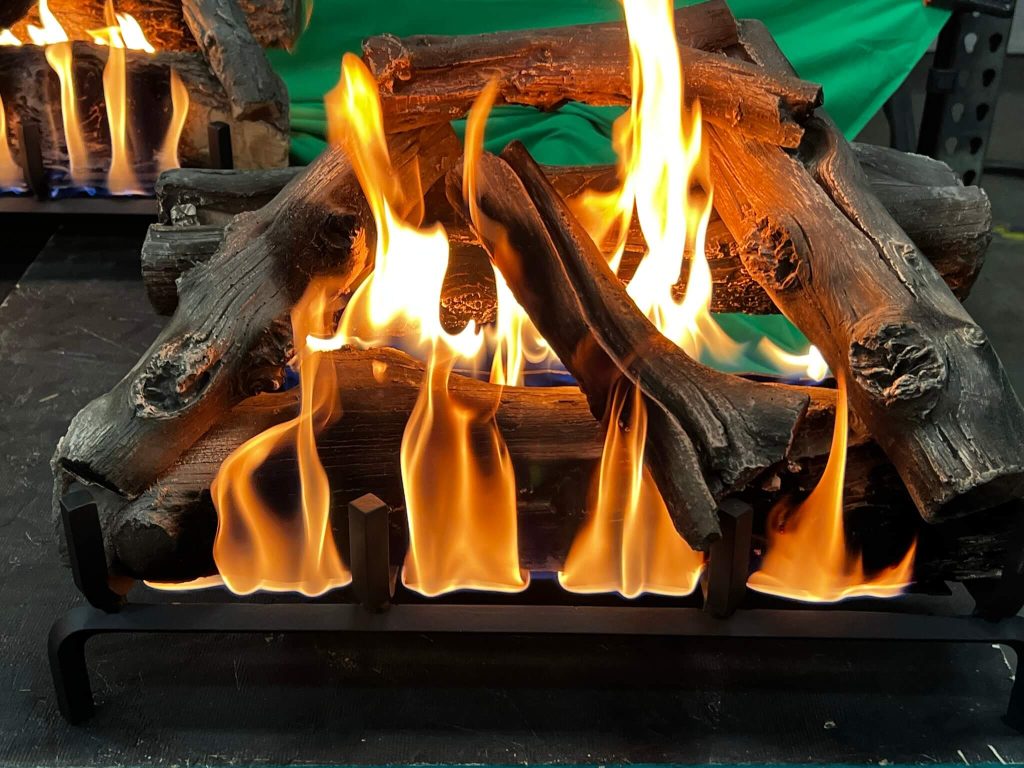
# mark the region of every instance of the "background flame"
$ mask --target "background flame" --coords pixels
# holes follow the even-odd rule
[[[20,188],[24,186],[24,182],[22,170],[13,157],[9,143],[7,128],[6,114],[2,99],[0,99],[0,188],[7,189]]]

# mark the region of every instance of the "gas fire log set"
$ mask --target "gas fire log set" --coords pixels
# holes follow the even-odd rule
[[[365,287],[388,276],[381,260],[400,235],[396,220],[443,224],[450,244],[446,273],[428,313],[454,338],[502,321],[502,302],[513,298],[576,384],[528,388],[451,373],[442,389],[495,431],[475,429],[468,444],[483,456],[501,435],[497,461],[514,467],[512,550],[522,571],[556,571],[568,589],[577,543],[595,528],[592,483],[595,472],[636,474],[635,495],[654,494],[679,545],[706,567],[707,609],[719,616],[736,610],[758,554],[769,560],[777,531],[817,511],[785,505],[836,478],[840,542],[851,541],[867,574],[903,569],[880,589],[810,595],[822,601],[860,594],[896,595],[910,583],[966,582],[990,615],[1011,616],[1024,600],[1019,499],[1024,488],[1024,413],[991,346],[961,305],[981,267],[992,221],[986,196],[931,159],[846,143],[820,108],[820,88],[797,79],[761,24],[735,20],[720,0],[674,12],[687,99],[700,101],[708,164],[687,181],[714,190],[706,215],[705,263],[692,240],[666,289],[677,299],[692,289],[691,271],[708,270],[711,311],[788,315],[825,357],[838,388],[769,383],[714,370],[662,332],[632,292],[655,248],[642,207],[621,233],[588,231],[579,201],[619,188],[621,168],[542,168],[518,142],[496,155],[480,151],[482,101],[553,108],[567,101],[629,105],[639,63],[622,23],[449,38],[370,38],[364,45],[365,71],[377,80],[391,179],[368,183],[383,148],[359,131],[361,152],[343,138],[307,168],[251,172],[179,170],[164,174],[158,187],[160,214],[143,247],[143,275],[154,306],[172,318],[149,350],[117,386],[76,415],[54,456],[55,508],[75,486],[87,486],[102,534],[103,573],[127,581],[186,582],[220,572],[234,591],[217,551],[227,502],[225,467],[243,460],[249,493],[282,510],[311,507],[310,483],[327,495],[326,543],[351,567],[356,599],[375,609],[388,601],[387,566],[425,568],[410,542],[431,532],[414,529],[408,460],[418,438],[412,425],[434,406],[429,394],[439,366],[391,348],[325,343],[337,322],[363,304]],[[316,432],[314,465],[302,444],[266,443],[255,463],[245,464],[246,450],[269,434]],[[327,372],[341,408],[328,418],[311,403],[310,389]],[[327,329],[300,313],[325,280]],[[464,147],[447,124],[473,107]],[[368,586],[370,540],[386,574]],[[610,451],[618,432],[637,443],[632,454]],[[72,563],[82,572],[81,536],[70,530]],[[343,77],[351,103],[359,96],[346,60]],[[498,492],[475,500],[484,511],[501,507]],[[440,456],[431,481],[442,486],[446,465]],[[303,384],[286,387],[296,362]],[[622,583],[602,591],[638,594]],[[607,255],[622,245],[617,271]],[[692,189],[696,209],[709,196]]]
[[[158,172],[174,166],[222,167],[221,146],[230,135],[231,161],[238,168],[273,168],[288,164],[289,109],[286,87],[270,66],[263,48],[292,46],[303,25],[301,0],[163,0],[159,2],[42,0],[38,3],[11,2],[0,11],[0,92],[5,120],[0,141],[0,174],[7,189],[29,189],[40,197],[98,188],[114,194],[138,194],[152,187]]]

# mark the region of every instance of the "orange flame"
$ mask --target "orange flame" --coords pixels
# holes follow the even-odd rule
[[[88,181],[85,177],[84,170],[88,162],[88,155],[85,143],[81,133],[75,89],[72,61],[72,45],[63,27],[49,9],[46,0],[39,0],[39,13],[42,27],[29,24],[26,29],[34,45],[46,46],[45,55],[48,63],[57,74],[60,86],[62,122],[69,163],[69,176],[74,184],[84,184]]]
[[[172,116],[162,146],[157,155],[159,172],[180,167],[178,148],[189,110],[189,95],[186,87],[177,72],[172,69],[170,73],[170,91],[172,106]]]
[[[107,189],[114,195],[133,194],[140,192],[129,154],[127,132],[127,79],[125,45],[120,28],[116,24],[117,19],[112,0],[106,0],[105,11],[108,27],[90,32],[97,42],[103,41],[110,48],[103,75],[104,98],[106,107],[111,145],[111,163],[108,173]]]
[[[269,513],[251,491],[251,476],[286,435],[295,435],[301,462],[304,455],[311,470],[302,475],[304,509],[316,508],[324,518],[328,504],[327,481],[317,460],[312,415],[324,412],[325,389],[334,394],[337,382],[312,375],[317,354],[349,344],[366,346],[386,343],[391,336],[411,331],[429,360],[423,386],[402,441],[401,463],[411,541],[402,577],[408,587],[429,595],[460,589],[522,590],[529,579],[519,570],[514,472],[491,409],[471,408],[454,400],[446,388],[455,357],[475,358],[483,342],[472,326],[456,336],[445,333],[439,322],[439,298],[448,260],[448,239],[440,226],[424,231],[404,221],[397,212],[417,209],[413,196],[398,187],[389,156],[376,84],[360,58],[348,53],[343,60],[340,84],[327,97],[330,137],[349,157],[375,221],[377,232],[374,270],[352,296],[333,335],[309,320],[308,314],[323,315],[319,306],[299,306],[293,316],[297,339],[303,339],[302,369],[304,429],[292,423],[268,430],[223,464],[215,497],[236,499],[230,518],[221,511],[222,527],[227,533],[227,522]],[[306,552],[287,540],[247,572],[245,590],[254,588],[254,574],[264,574],[283,556],[300,563]],[[252,536],[225,538],[217,562],[255,562]],[[483,432],[483,449],[475,454],[471,440],[472,432]],[[273,538],[274,530],[264,521],[247,528],[267,529]],[[257,549],[272,547],[259,536]]]
[[[526,363],[552,363],[558,361],[556,356],[515,297],[500,271],[494,268],[497,302],[496,323],[485,329],[487,340],[494,350],[490,376],[491,383],[502,385],[523,386]],[[498,93],[498,82],[492,80],[475,100],[467,118],[464,153],[463,196],[469,210],[471,220],[479,231],[482,227],[482,215],[477,204],[476,182],[479,159],[483,150],[485,125]]]
[[[24,186],[24,182],[22,170],[15,161],[10,148],[7,131],[6,114],[2,99],[0,99],[0,188],[12,189]]]
[[[649,248],[628,288],[629,295],[665,335],[696,356],[695,342],[702,328],[717,329],[709,313],[712,282],[703,253],[703,241],[711,211],[710,193],[701,201],[691,198],[690,187],[697,178],[702,155],[699,108],[685,129],[683,121],[683,84],[671,4],[668,0],[623,0],[631,53],[632,103],[629,111],[617,121],[614,137],[623,180],[621,188],[608,194],[586,194],[574,205],[599,243],[616,224],[619,228],[620,246],[611,258],[617,269],[626,230],[635,207]],[[589,518],[575,539],[560,579],[564,589],[580,592],[617,591],[630,598],[645,591],[677,595],[692,592],[702,571],[703,559],[677,534],[664,502],[643,463],[647,413],[642,397],[619,386],[613,394],[606,441]],[[687,243],[694,245],[695,257],[684,302],[677,303],[671,293]],[[628,397],[630,406],[627,425],[618,424]]]
[[[848,433],[848,405],[844,381],[839,376],[836,421],[829,458],[822,476],[812,493],[792,512],[784,505],[777,506],[769,517],[768,544],[760,569],[749,577],[748,587],[760,592],[810,602],[834,602],[853,597],[892,597],[898,595],[912,582],[916,540],[911,546],[901,562],[870,577],[865,574],[861,555],[849,552],[845,539],[843,521],[843,495]]]
[[[573,542],[559,578],[562,587],[571,592],[584,593],[617,592],[630,599],[645,593],[680,596],[689,594],[697,587],[704,565],[704,557],[691,549],[676,531],[664,502],[643,460],[647,423],[646,408],[638,389],[622,379],[612,394],[606,443],[591,491],[588,517]]]
[[[0,46],[22,46],[23,44],[14,34],[9,28],[0,29]]]
[[[223,463],[211,488],[219,523],[214,546],[214,559],[225,584],[235,594],[248,594],[258,590],[299,592],[310,597],[350,583],[351,575],[339,556],[331,528],[329,483],[315,447],[315,432],[337,416],[335,371],[331,364],[321,365],[321,357],[302,343],[309,333],[323,333],[332,314],[331,298],[337,294],[337,286],[320,279],[311,284],[291,314],[301,380],[301,405],[299,415],[256,436],[234,451]],[[287,518],[265,502],[255,486],[255,474],[273,452],[288,445],[295,445],[301,490],[301,514]]]
[[[408,514],[410,545],[402,572],[403,584],[429,597],[461,589],[518,592],[526,588],[530,576],[519,568],[515,479],[507,449],[491,414],[458,402],[447,389],[453,359],[441,360],[436,353],[430,356],[425,380],[403,436],[400,459]],[[472,439],[473,424],[479,424],[484,434],[483,447],[475,446]]]
[[[130,50],[143,51],[151,54],[156,52],[155,48],[150,44],[137,20],[129,13],[114,13],[111,0],[107,0],[105,11],[105,18],[106,28],[98,30],[88,30],[94,42],[100,45],[111,45],[111,37],[108,30],[112,27],[117,29],[121,45]]]

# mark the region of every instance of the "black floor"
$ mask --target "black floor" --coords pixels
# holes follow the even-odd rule
[[[162,325],[147,304],[138,276],[139,234],[134,226],[129,235],[57,234],[0,306],[0,766],[303,763],[744,762],[971,763],[1024,760],[1024,737],[1000,722],[1012,681],[1011,659],[997,647],[815,645],[698,646],[654,640],[502,639],[415,637],[383,641],[336,637],[104,638],[94,641],[89,654],[99,711],[87,727],[68,727],[57,714],[45,658],[45,637],[50,623],[62,610],[81,601],[57,559],[50,517],[49,458],[70,417],[86,402],[107,389],[132,365]],[[984,184],[993,198],[999,232],[969,307],[991,336],[1019,390],[1024,393],[1024,277],[1024,240],[1013,232],[1024,227],[1024,181],[989,176]],[[997,140],[1007,153],[1024,151],[1018,141]],[[46,231],[40,226],[21,235],[23,243]],[[16,278],[0,270],[0,290]]]

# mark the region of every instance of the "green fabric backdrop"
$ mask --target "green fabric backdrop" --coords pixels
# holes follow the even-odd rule
[[[802,77],[823,84],[826,107],[848,137],[855,136],[906,76],[925,51],[948,17],[948,13],[924,6],[922,0],[728,0],[736,17],[760,18],[766,23]],[[292,101],[293,161],[308,164],[324,148],[325,120],[322,97],[338,80],[341,55],[346,51],[359,51],[362,38],[385,31],[401,36],[413,34],[464,34],[518,28],[535,28],[621,19],[621,7],[616,0],[315,0],[310,25],[293,52],[270,51],[273,65],[287,83]],[[540,162],[550,164],[584,164],[613,162],[610,144],[611,125],[620,110],[571,104],[550,115],[527,108],[507,107],[495,110],[487,124],[487,148],[497,152],[514,137],[522,140]],[[781,318],[750,318],[739,315],[718,316],[725,330],[738,340],[755,339],[766,333],[792,352],[807,347],[802,335]],[[738,365],[745,370],[765,370],[758,360],[746,359]]]

